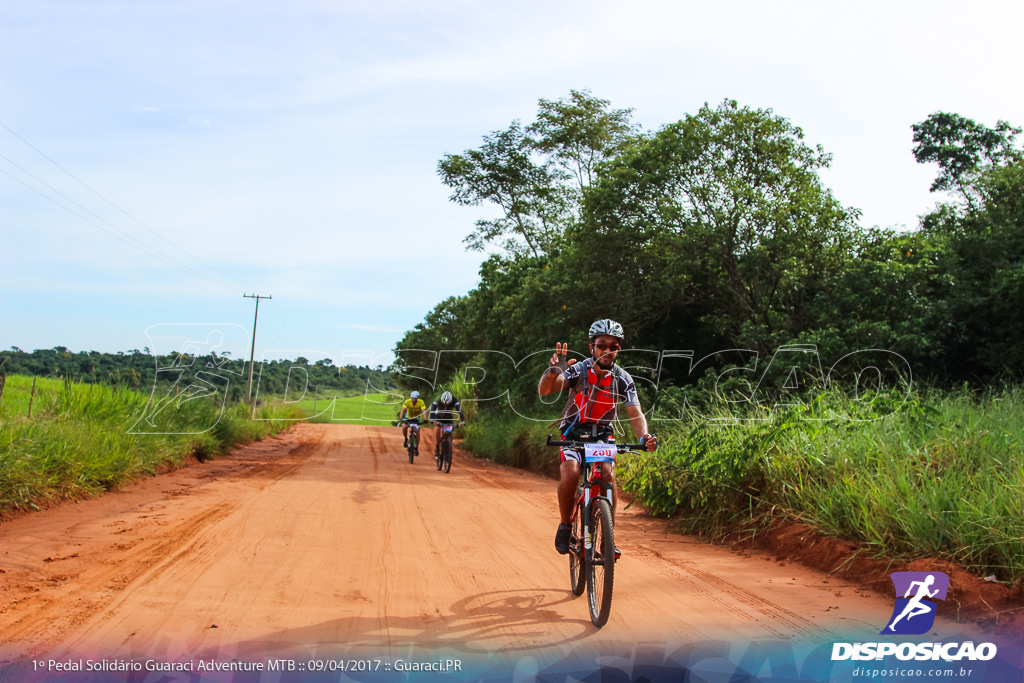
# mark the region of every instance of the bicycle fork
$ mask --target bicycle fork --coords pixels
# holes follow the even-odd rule
[[[583,504],[581,509],[584,547],[583,552],[586,562],[590,563],[594,561],[594,546],[593,529],[590,522],[593,503],[599,498],[603,498],[611,504],[610,494],[606,492],[610,489],[610,484],[602,479],[600,468],[594,468],[590,478],[583,486]]]

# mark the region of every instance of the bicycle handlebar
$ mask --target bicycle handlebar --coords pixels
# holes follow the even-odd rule
[[[600,443],[604,442],[590,442],[567,440],[552,440],[550,433],[547,437],[546,446],[569,448],[582,448],[589,444]],[[622,452],[630,450],[646,450],[646,444],[609,443],[606,446],[615,446],[618,452]]]

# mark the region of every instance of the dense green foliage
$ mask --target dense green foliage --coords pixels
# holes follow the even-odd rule
[[[933,189],[947,199],[910,232],[861,226],[859,210],[842,205],[820,181],[831,156],[805,143],[801,129],[772,112],[726,101],[649,132],[632,125],[629,114],[583,91],[557,102],[541,100],[536,121],[486,136],[483,148],[444,157],[437,170],[457,203],[495,205],[502,215],[479,224],[467,241],[473,249],[491,248],[475,290],[442,302],[396,346],[398,384],[430,391],[434,375],[466,381],[461,396],[479,398],[480,418],[466,428],[466,446],[504,463],[552,473],[554,456],[542,441],[553,429],[564,396],[541,402],[535,386],[556,341],[586,353],[585,331],[594,319],[609,317],[624,323],[628,340],[618,359],[635,377],[653,430],[661,436],[659,451],[622,459],[619,480],[650,509],[663,514],[683,514],[695,529],[710,532],[780,515],[797,518],[891,556],[942,555],[1004,578],[1024,581],[1020,491],[1024,483],[1020,391],[1012,388],[1024,363],[1024,155],[1013,141],[1020,130],[1000,121],[994,129],[942,111],[913,126],[912,151],[919,163],[939,166]],[[1000,393],[969,394],[997,384],[1009,387]]]
[[[302,416],[278,405],[263,405],[253,416],[243,403],[228,407],[217,396],[192,398],[152,416],[154,425],[146,431],[136,428],[150,403],[150,395],[103,384],[87,384],[70,381],[9,375],[6,380],[0,412],[0,510],[34,508],[46,501],[92,495],[158,469],[179,466],[188,458],[208,459],[236,445],[277,433]],[[36,381],[35,396],[30,394]]]
[[[730,349],[742,350],[737,358],[720,357],[695,371],[680,364],[660,370],[658,386],[692,384],[709,370],[767,359],[785,345],[812,344],[827,365],[861,349],[884,349],[900,355],[918,378],[953,385],[965,380],[981,385],[1019,375],[1024,347],[1019,309],[1024,300],[1024,157],[1012,142],[1018,130],[1003,122],[992,130],[960,116],[938,113],[913,128],[918,161],[940,165],[938,189],[956,193],[910,233],[858,225],[859,211],[839,203],[818,176],[831,156],[804,143],[802,130],[770,110],[751,109],[729,100],[647,133],[631,125],[628,112],[581,91],[557,103],[541,100],[536,122],[487,135],[482,148],[442,158],[438,172],[458,203],[490,203],[503,213],[467,239],[475,247],[498,247],[482,264],[476,289],[443,301],[397,344],[399,383],[411,387],[419,364],[445,378],[465,366],[481,367],[492,384],[509,389],[508,404],[530,406],[535,400],[533,362],[560,340],[584,350],[584,331],[595,318],[612,317],[625,325],[629,348],[651,350],[688,349],[696,360]],[[453,351],[437,359],[413,360],[406,349]],[[467,349],[490,351],[474,358]]]

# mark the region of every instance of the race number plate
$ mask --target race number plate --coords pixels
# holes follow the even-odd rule
[[[617,449],[613,444],[595,443],[585,445],[585,460],[588,462],[614,462],[617,454]]]

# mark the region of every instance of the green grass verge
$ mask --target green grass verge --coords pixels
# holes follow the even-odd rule
[[[738,525],[781,515],[807,523],[829,534],[859,542],[875,554],[891,558],[944,557],[979,573],[1017,582],[1024,580],[1024,518],[1021,514],[1024,481],[1024,390],[1014,388],[982,396],[932,393],[915,394],[885,418],[855,420],[835,418],[863,407],[834,397],[821,398],[764,420],[733,422],[713,417],[667,425],[658,453],[627,457],[618,470],[623,488],[641,497],[648,509],[665,514],[681,513],[691,529],[713,534]]]
[[[92,385],[42,378],[36,381],[36,395],[31,397],[32,377],[8,376],[0,405],[0,511],[38,508],[47,501],[89,496],[160,469],[179,466],[189,458],[207,459],[222,453],[235,444],[251,442],[289,427],[299,415],[287,407],[271,405],[260,407],[253,420],[247,405],[222,406],[216,396],[173,401],[146,421],[140,419],[152,411],[149,395],[105,385]]]
[[[518,416],[495,416],[484,414],[481,420],[470,421],[462,428],[464,436],[463,446],[473,452],[498,463],[554,476],[558,471],[558,450],[545,445],[546,435],[551,434],[558,437],[557,429],[549,424],[524,419]]]
[[[779,413],[750,406],[743,417],[703,409],[701,418],[685,413],[683,419],[651,421],[651,428],[660,436],[658,452],[622,455],[616,468],[619,485],[653,514],[677,517],[687,531],[717,536],[744,528],[754,533],[775,518],[799,520],[831,535],[858,542],[875,555],[895,559],[938,557],[953,560],[982,575],[1016,583],[1024,579],[1024,388],[1010,388],[982,395],[922,391],[905,397],[877,396],[871,403],[824,395]],[[553,427],[515,417],[485,414],[466,428],[466,446],[497,462],[547,473],[556,472],[557,455],[542,443]]]

